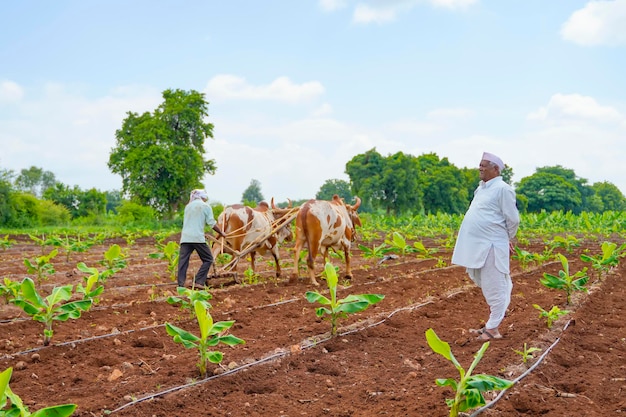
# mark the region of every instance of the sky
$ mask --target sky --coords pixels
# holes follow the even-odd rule
[[[433,152],[459,167],[477,168],[484,150],[498,155],[514,170],[513,183],[533,174],[538,167],[561,165],[591,183],[609,181],[626,194],[626,0],[589,1],[567,0],[247,0],[237,1],[189,0],[27,0],[0,2],[0,169],[19,171],[34,166],[53,172],[59,182],[84,189],[121,190],[122,179],[107,167],[110,152],[116,145],[115,132],[129,113],[153,112],[162,102],[162,92],[168,88],[204,92],[215,138],[205,140],[205,157],[216,161],[217,172],[202,179],[213,203],[236,204],[253,179],[259,181],[264,198],[279,201],[313,198],[327,179],[349,180],[344,168],[351,158],[374,148],[383,156],[401,152],[415,156]]]

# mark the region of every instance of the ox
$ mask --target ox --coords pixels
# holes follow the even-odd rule
[[[334,195],[332,201],[310,200],[302,205],[296,218],[296,233],[294,267],[295,273],[289,281],[294,282],[299,278],[299,260],[300,252],[306,243],[308,250],[307,264],[310,283],[314,285],[318,285],[315,278],[314,261],[319,251],[320,252],[327,263],[329,247],[335,250],[342,249],[345,255],[346,269],[346,279],[352,279],[350,263],[350,247],[356,236],[355,226],[362,226],[357,211],[362,201],[357,196],[354,206],[346,204],[338,195]]]
[[[280,277],[281,273],[278,244],[285,240],[292,241],[292,234],[289,222],[285,221],[281,224],[280,219],[292,211],[291,207],[284,209],[277,208],[274,204],[272,199],[272,210],[265,201],[259,203],[256,208],[252,208],[238,204],[226,207],[222,213],[218,216],[217,223],[226,236],[226,242],[233,250],[240,252],[252,245],[258,246],[250,252],[252,272],[255,272],[255,257],[258,252],[261,256],[269,250],[275,260],[276,268],[276,277]],[[233,253],[228,248],[218,244],[213,244],[215,258],[222,252]],[[282,226],[272,234],[272,229],[278,225]],[[235,259],[233,266],[235,270],[239,259]]]

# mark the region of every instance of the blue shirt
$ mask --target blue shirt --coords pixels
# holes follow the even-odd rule
[[[197,199],[187,204],[184,210],[184,218],[181,236],[180,243],[206,243],[205,230],[205,225],[212,227],[216,224],[211,207],[201,199]]]

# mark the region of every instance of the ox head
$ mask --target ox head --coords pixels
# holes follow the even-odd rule
[[[345,207],[349,218],[351,223],[350,228],[351,226],[352,235],[351,239],[353,242],[356,238],[356,231],[355,226],[362,226],[360,218],[357,211],[361,204],[361,199],[355,195],[355,204],[353,205],[346,204],[338,195],[334,195],[332,199],[336,202],[341,202]]]

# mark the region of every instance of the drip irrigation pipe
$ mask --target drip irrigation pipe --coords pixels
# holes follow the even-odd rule
[[[547,355],[560,341],[560,337],[558,337],[546,350],[531,367],[515,379],[513,381],[513,387],[520,381],[534,370],[543,360]],[[471,417],[476,417],[484,411],[490,408],[495,405],[497,401],[499,401],[510,388],[502,390],[494,400],[482,407],[478,409],[469,416]],[[570,319],[563,328],[562,331],[563,332],[567,329],[571,321]]]
[[[110,414],[112,414],[139,403],[157,398],[170,393],[208,382],[219,377],[230,375],[238,372],[242,370],[253,366],[262,364],[272,360],[290,355],[290,350],[284,349],[282,351],[268,356],[257,361],[245,364],[217,375],[212,376],[199,381],[179,386],[173,387],[163,391],[143,397],[125,404],[111,411]],[[360,327],[355,328],[338,334],[337,336],[343,336],[371,328],[382,324],[398,312],[417,309],[434,302],[430,300],[427,302],[397,309],[390,313],[385,317],[377,322]],[[308,349],[317,346],[321,343],[331,340],[334,336],[327,336],[319,338],[315,335],[306,339],[300,346],[300,350]]]
[[[121,335],[126,335],[135,332],[145,331],[148,330],[165,326],[165,324],[159,324],[161,325],[150,326],[137,329],[133,329],[111,333],[106,334],[92,337],[59,343],[47,346],[43,346],[27,350],[0,356],[0,360],[9,359],[14,356],[22,355],[35,352],[51,347],[58,347],[81,343],[99,339]]]

